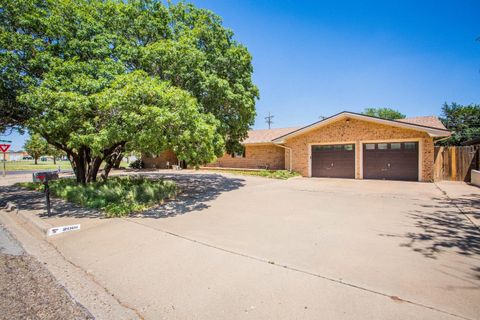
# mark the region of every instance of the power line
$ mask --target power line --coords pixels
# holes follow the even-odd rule
[[[272,120],[274,117],[275,116],[270,114],[272,113],[269,112],[267,117],[264,118],[266,122],[268,125],[268,129],[271,129],[271,125],[273,124],[273,120]]]

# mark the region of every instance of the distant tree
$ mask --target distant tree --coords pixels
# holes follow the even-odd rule
[[[478,104],[461,105],[454,103],[449,104],[445,103],[442,108],[441,122],[452,132],[452,136],[448,139],[441,141],[440,144],[445,145],[460,145],[467,141],[480,136],[480,105]]]
[[[39,157],[47,152],[48,148],[48,145],[45,139],[44,139],[38,134],[32,134],[26,141],[24,145],[24,148],[28,154],[34,158],[35,164],[37,164],[38,160]]]
[[[53,160],[53,163],[56,164],[56,160],[59,159],[60,159],[65,156],[66,156],[66,153],[62,150],[52,145],[48,145],[46,152],[47,155],[52,156]]]
[[[396,110],[389,108],[365,108],[363,112],[363,114],[380,118],[391,120],[402,119],[406,118],[406,116],[400,112]]]

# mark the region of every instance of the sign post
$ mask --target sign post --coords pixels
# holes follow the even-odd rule
[[[10,144],[6,144],[2,143],[1,145],[0,143],[0,150],[3,154],[3,177],[7,176],[6,175],[6,153],[10,147],[11,146]],[[4,140],[0,140],[2,142],[10,142],[12,141]]]
[[[37,173],[33,173],[33,182],[41,182],[43,183],[45,188],[44,189],[46,200],[46,202],[47,216],[50,217],[51,213],[50,197],[50,193],[49,186],[48,182],[52,180],[57,180],[58,178],[58,172],[35,172]]]

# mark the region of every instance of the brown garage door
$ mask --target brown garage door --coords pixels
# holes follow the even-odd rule
[[[396,142],[394,143],[367,143],[363,145],[363,178],[368,179],[404,180],[411,181],[418,181],[418,142]]]
[[[345,144],[343,145],[316,145],[312,146],[312,176],[315,177],[350,178],[355,178],[355,148],[353,144]]]

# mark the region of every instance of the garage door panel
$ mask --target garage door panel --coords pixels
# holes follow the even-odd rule
[[[348,178],[355,178],[355,149],[353,144],[347,144],[345,145],[330,145],[312,146],[312,176],[315,177]]]
[[[365,179],[405,180],[410,181],[418,181],[418,142],[406,142],[398,143],[394,143],[378,143],[364,144],[363,149],[363,175]]]

